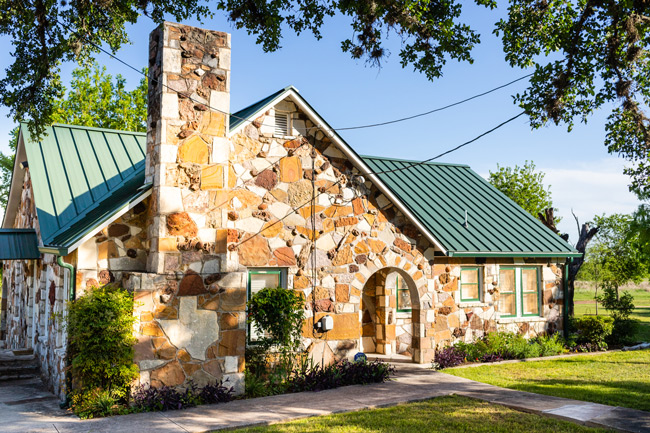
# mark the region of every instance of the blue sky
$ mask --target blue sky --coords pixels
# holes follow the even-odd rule
[[[444,70],[444,77],[432,83],[409,67],[402,69],[399,60],[399,36],[392,34],[387,45],[391,53],[380,69],[367,67],[363,61],[355,61],[340,50],[340,42],[352,35],[347,19],[340,17],[327,19],[322,40],[316,41],[309,33],[297,37],[287,31],[280,51],[266,54],[245,31],[234,29],[221,14],[205,22],[188,21],[184,23],[232,33],[231,111],[235,111],[287,85],[293,85],[334,128],[385,121],[427,111],[472,96],[525,75],[529,72],[510,68],[504,60],[500,40],[490,33],[501,12],[470,6],[466,8],[467,21],[481,34],[482,43],[473,50],[474,64],[449,61]],[[639,201],[627,190],[628,178],[621,173],[626,161],[608,154],[604,145],[606,112],[600,112],[591,117],[588,125],[576,125],[569,134],[564,126],[550,126],[533,132],[522,117],[476,142],[441,159],[441,161],[465,163],[484,176],[499,164],[503,166],[522,165],[530,159],[546,174],[546,183],[551,185],[554,203],[563,219],[559,229],[570,233],[573,241],[577,238],[571,208],[583,222],[596,214],[634,211]],[[342,137],[360,153],[421,160],[429,158],[476,136],[520,112],[512,102],[512,95],[526,88],[525,80],[514,85],[468,103],[418,119],[381,127],[341,132]],[[137,68],[146,66],[149,34],[155,24],[143,16],[137,25],[128,28],[133,44],[123,47],[116,55]],[[142,76],[103,54],[97,59],[113,74],[123,74],[132,88]],[[6,116],[9,110],[0,106],[0,150],[7,152],[8,133],[14,125]],[[64,83],[68,81],[74,65],[66,64],[63,68]],[[5,55],[0,61],[0,77],[12,58]],[[8,44],[8,38],[0,38],[0,43]]]

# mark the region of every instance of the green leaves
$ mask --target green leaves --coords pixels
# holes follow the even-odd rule
[[[275,345],[294,350],[300,345],[301,333],[304,317],[304,300],[299,294],[291,290],[280,288],[265,288],[254,294],[247,304],[250,323],[254,322],[262,335],[264,344],[268,346]]]
[[[543,182],[545,175],[543,172],[535,172],[535,163],[526,161],[523,167],[515,166],[514,168],[497,166],[497,172],[490,171],[488,181],[495,187],[536,218],[541,213],[543,214],[545,209],[553,207],[550,189],[550,186],[545,187]],[[559,223],[560,219],[555,217],[555,224]]]
[[[138,378],[138,367],[133,363],[134,345],[136,341],[132,333],[132,328],[135,321],[133,314],[133,295],[120,287],[111,284],[101,287],[95,287],[74,302],[69,303],[68,329],[69,353],[72,363],[72,371],[76,381],[80,384],[83,390],[102,389],[122,399],[127,399],[132,379]]]

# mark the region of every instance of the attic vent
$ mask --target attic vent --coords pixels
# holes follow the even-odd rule
[[[275,136],[286,136],[290,135],[289,131],[290,125],[290,120],[289,113],[285,113],[276,111],[275,114]]]

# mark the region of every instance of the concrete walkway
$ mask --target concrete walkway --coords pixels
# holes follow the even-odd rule
[[[590,426],[610,428],[630,432],[650,432],[650,412],[628,409],[510,390],[488,385],[410,365],[399,365],[396,379],[387,383],[362,386],[351,386],[315,393],[289,394],[255,399],[234,401],[226,404],[208,405],[181,411],[136,414],[84,421],[70,415],[59,409],[53,396],[46,394],[33,383],[0,384],[0,431],[8,433],[29,432],[50,432],[54,433],[75,432],[111,433],[134,432],[140,433],[199,432],[287,421],[300,418],[389,406],[453,394],[475,398],[510,407],[519,410],[567,420]]]

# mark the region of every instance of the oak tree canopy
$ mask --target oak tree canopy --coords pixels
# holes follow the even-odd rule
[[[9,107],[15,120],[29,120],[33,132],[41,132],[44,125],[51,123],[54,114],[53,101],[60,97],[63,90],[59,77],[59,64],[67,61],[88,62],[102,44],[114,51],[129,40],[125,26],[147,16],[157,23],[169,18],[181,22],[193,17],[204,18],[216,13],[224,13],[235,26],[254,35],[264,51],[279,50],[284,32],[311,33],[318,39],[325,28],[325,18],[336,15],[348,16],[351,21],[350,37],[342,41],[341,48],[355,58],[377,65],[386,55],[385,42],[391,33],[401,38],[400,60],[403,67],[412,67],[432,81],[441,76],[447,60],[472,62],[471,50],[480,42],[479,34],[465,21],[460,0],[211,0],[204,2],[192,0],[0,0],[0,34],[9,36],[13,45],[13,60],[0,84],[0,100]],[[506,16],[495,24],[494,32],[502,38],[504,58],[513,67],[534,70],[529,87],[515,98],[515,103],[524,108],[533,128],[562,123],[571,129],[575,122],[585,122],[594,111],[601,108],[609,111],[605,144],[610,152],[621,156],[629,162],[626,172],[631,178],[631,188],[641,197],[650,197],[650,122],[648,117],[650,68],[648,61],[650,0],[508,0]],[[497,0],[474,0],[479,5],[495,9]]]

